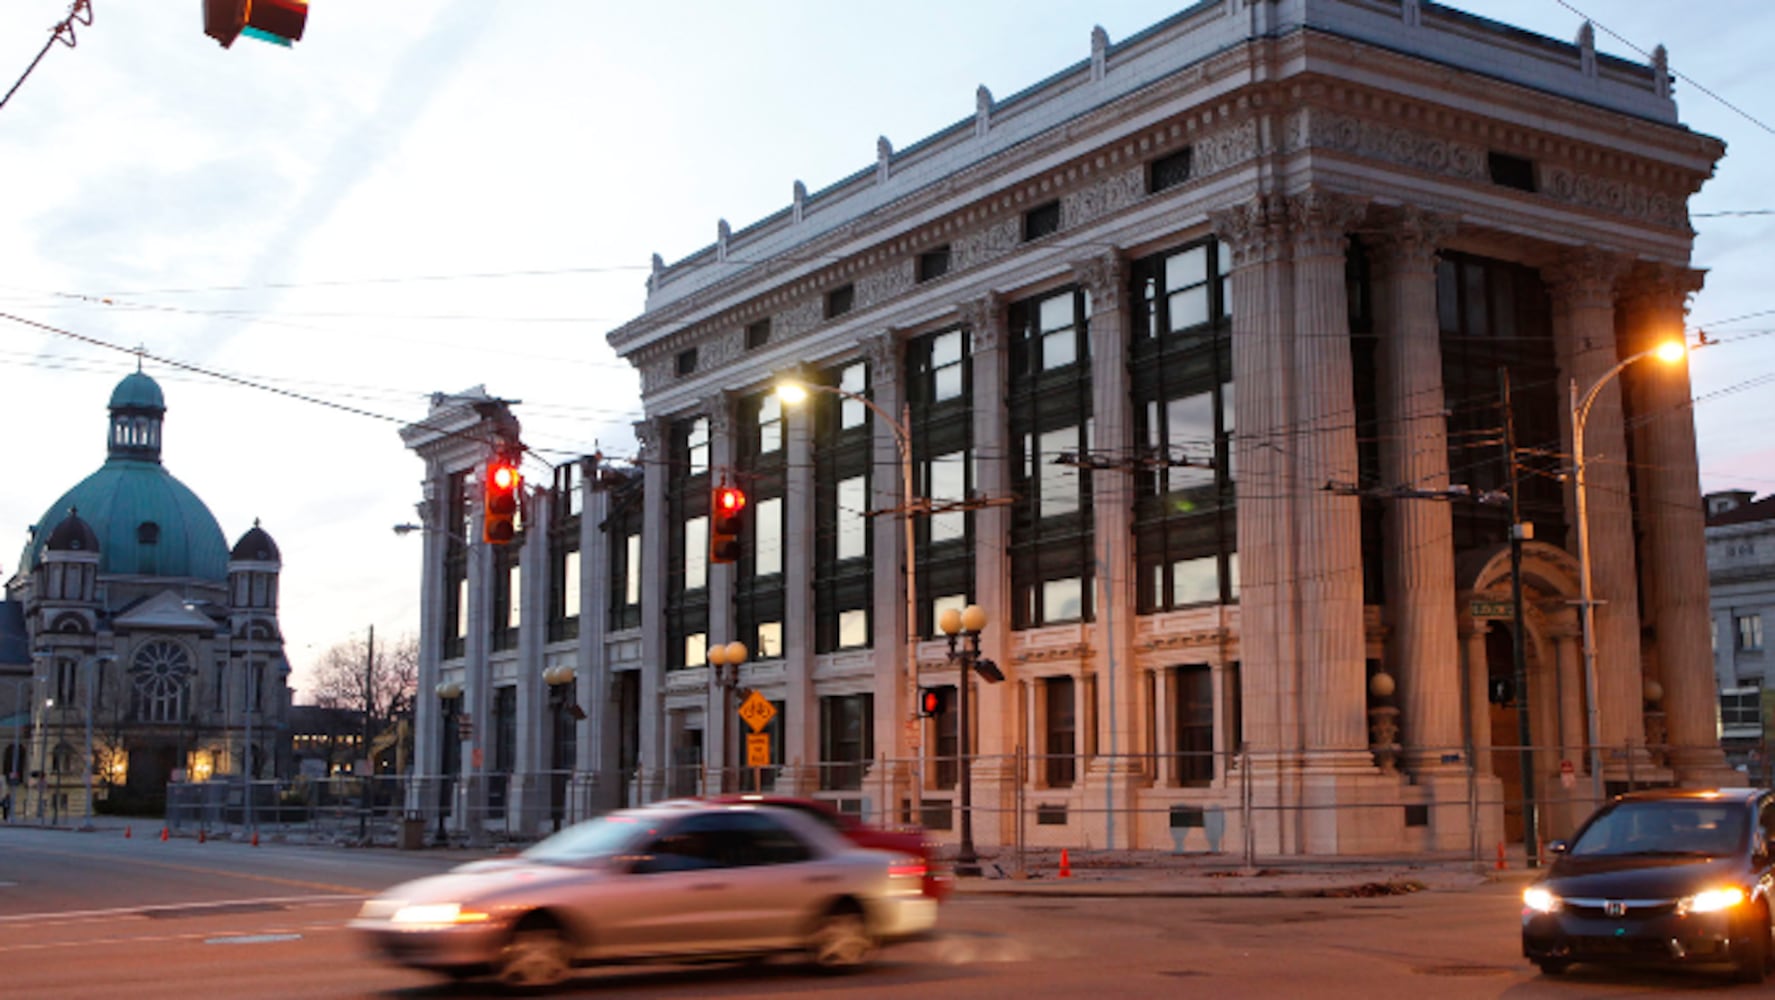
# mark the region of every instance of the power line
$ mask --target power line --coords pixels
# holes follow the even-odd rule
[[[60,42],[70,48],[76,47],[77,42],[75,28],[76,23],[90,26],[93,22],[90,0],[74,0],[66,17],[52,27],[50,37],[14,84],[0,100],[0,108],[4,107],[55,44]]]

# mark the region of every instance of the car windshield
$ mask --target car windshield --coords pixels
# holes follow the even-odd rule
[[[635,815],[612,814],[569,827],[539,842],[521,853],[520,857],[537,862],[563,864],[582,862],[619,853],[650,831],[654,825]]]
[[[1572,856],[1679,855],[1709,856],[1734,852],[1742,846],[1746,829],[1746,810],[1738,804],[1681,799],[1673,800],[1619,802],[1606,809],[1584,828],[1569,851]]]

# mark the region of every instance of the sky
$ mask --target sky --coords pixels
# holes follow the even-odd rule
[[[1117,42],[1185,7],[1187,0],[904,0],[871,6],[816,0],[524,0],[313,0],[305,38],[289,50],[242,38],[226,51],[203,34],[198,1],[92,0],[93,24],[76,26],[75,47],[53,46],[0,111],[0,461],[0,580],[14,574],[29,524],[105,459],[106,400],[142,350],[167,399],[163,462],[210,506],[231,544],[258,519],[283,551],[281,618],[298,693],[324,651],[374,628],[385,638],[417,630],[421,540],[390,529],[413,518],[424,465],[399,443],[398,427],[425,416],[430,394],[478,386],[518,404],[526,442],[542,460],[633,455],[639,379],[607,346],[605,333],[641,313],[651,254],[674,262],[713,243],[720,218],[738,230],[789,205],[795,180],[815,191],[874,163],[878,135],[902,149],[973,114],[977,85],[1003,99],[1087,57],[1094,24]],[[1720,343],[1692,360],[1703,488],[1775,491],[1775,448],[1766,431],[1775,371],[1775,213],[1775,198],[1764,182],[1775,156],[1775,94],[1764,51],[1775,34],[1775,3],[1745,0],[1654,0],[1462,0],[1458,8],[1566,41],[1592,18],[1601,51],[1644,62],[1654,45],[1667,45],[1683,122],[1729,144],[1717,174],[1691,203],[1698,235],[1693,264],[1710,272],[1689,321]],[[12,87],[70,8],[67,0],[8,0],[0,6],[0,88]]]

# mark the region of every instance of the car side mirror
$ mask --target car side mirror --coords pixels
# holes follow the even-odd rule
[[[1562,839],[1552,841],[1548,846],[1548,849],[1551,854],[1558,855],[1563,855],[1569,853],[1569,846],[1568,842]]]

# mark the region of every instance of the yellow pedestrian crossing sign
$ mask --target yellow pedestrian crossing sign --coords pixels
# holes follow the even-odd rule
[[[738,714],[750,727],[754,733],[762,731],[776,715],[776,708],[755,689],[743,702],[738,709]]]

